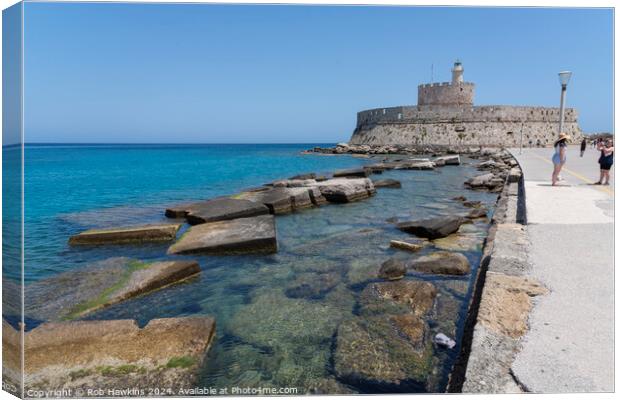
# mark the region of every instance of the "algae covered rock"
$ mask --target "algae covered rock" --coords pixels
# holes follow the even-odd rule
[[[28,390],[55,390],[71,388],[99,388],[107,390],[116,390],[120,388],[133,388],[140,391],[155,387],[162,389],[162,395],[178,394],[178,390],[193,388],[197,383],[198,372],[203,364],[209,347],[215,334],[215,321],[209,317],[158,318],[151,321],[141,329],[134,320],[87,321],[45,323],[24,334],[24,351],[27,362],[25,366],[25,385]],[[3,333],[10,335],[12,328],[3,323]]]
[[[181,260],[146,263],[141,261],[118,257],[104,260],[81,269],[62,273],[50,278],[38,281],[26,287],[26,295],[28,299],[26,306],[26,315],[32,318],[43,320],[62,320],[76,318],[105,307],[187,279],[199,273],[200,268],[197,262]]]
[[[384,391],[403,392],[419,392],[425,389],[427,378],[432,370],[433,349],[430,341],[412,342],[407,335],[402,335],[397,326],[387,317],[377,317],[367,318],[354,318],[341,323],[337,332],[335,348],[333,355],[333,364],[336,377],[343,382],[356,386],[371,387]]]
[[[282,292],[271,289],[256,295],[251,302],[243,307],[227,322],[226,327],[232,334],[246,342],[259,346],[276,350],[290,350],[295,348],[320,344],[328,346],[332,336],[343,317],[342,311],[326,304],[302,299],[293,299],[286,296]]]
[[[417,317],[425,315],[432,309],[437,292],[436,288],[432,283],[412,280],[400,280],[396,281],[369,283],[364,289],[360,295],[360,312],[365,315],[414,313]]]

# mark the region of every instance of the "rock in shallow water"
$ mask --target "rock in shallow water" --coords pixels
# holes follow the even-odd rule
[[[383,263],[379,269],[378,276],[383,279],[394,280],[402,279],[406,273],[406,267],[405,263],[399,260],[395,259],[389,259]]]
[[[370,318],[354,318],[340,324],[337,333],[335,350],[333,354],[334,371],[337,378],[345,383],[369,389],[400,392],[424,391],[427,378],[432,369],[432,345],[428,342],[422,345],[412,342],[407,334],[403,335],[398,326],[388,317],[372,317]],[[419,333],[412,333],[415,338]]]
[[[69,245],[91,245],[114,244],[141,243],[146,242],[171,241],[176,238],[176,234],[180,228],[182,224],[160,224],[156,225],[150,225],[101,229],[92,229],[73,236],[69,240]]]
[[[417,271],[427,273],[451,275],[464,275],[470,272],[470,264],[467,258],[463,254],[444,251],[439,251],[426,256],[420,257],[412,261],[410,266]]]
[[[313,184],[313,186],[318,188],[327,201],[334,203],[346,203],[361,200],[372,196],[376,191],[371,180],[367,178],[347,179],[349,178],[336,178]]]
[[[370,175],[371,171],[365,168],[359,167],[361,168],[355,168],[338,170],[333,173],[334,178],[335,177],[366,177]]]
[[[360,295],[360,313],[364,315],[393,314],[412,313],[417,316],[422,316],[428,313],[432,309],[437,292],[435,286],[428,282],[408,280],[397,281],[369,283]]]
[[[397,224],[397,228],[405,232],[414,234],[418,236],[430,239],[433,239],[445,237],[457,231],[461,225],[465,222],[465,219],[459,216],[444,216],[422,220],[402,222]]]
[[[199,273],[200,267],[196,261],[175,260],[148,263],[119,257],[97,262],[88,267],[59,274],[53,277],[35,282],[26,288],[26,294],[29,300],[26,305],[26,314],[31,317],[43,320],[62,320],[76,318],[97,310],[187,279]]]
[[[246,218],[255,216],[269,214],[268,208],[262,204],[253,202],[248,200],[223,197],[201,202],[190,203],[166,209],[166,216],[170,218],[179,218],[186,217],[189,223],[193,225],[211,222],[227,220],[239,218]]]
[[[198,373],[215,333],[215,320],[205,317],[167,318],[151,320],[145,327],[139,328],[134,320],[84,321],[53,323],[46,323],[26,333],[24,350],[27,361],[25,365],[26,379],[24,383],[27,389],[52,390],[75,388],[98,388],[105,389],[134,388],[144,390],[155,387],[175,390],[192,388],[196,384]],[[9,344],[12,337],[18,336],[17,332],[3,321],[3,344]],[[21,369],[18,365],[3,365],[11,369]]]
[[[277,251],[277,247],[275,221],[273,215],[263,215],[258,217],[246,218],[240,218],[232,220],[207,223],[194,226],[187,231],[179,240],[168,249],[168,254],[187,254],[191,253],[220,254],[267,253],[273,253]]]
[[[401,188],[402,186],[400,181],[393,179],[382,179],[380,180],[374,180],[373,183],[376,189],[377,188]]]
[[[421,250],[424,246],[426,242],[420,241],[414,243],[407,241],[395,240],[391,240],[390,243],[390,247],[396,248],[409,251],[414,252]]]
[[[226,329],[235,336],[248,343],[278,351],[298,351],[302,348],[319,344],[328,346],[335,331],[345,312],[339,309],[320,302],[289,298],[280,291],[270,289],[256,294],[251,303],[244,306],[226,323]]]
[[[265,190],[252,192],[244,192],[235,196],[236,198],[249,200],[256,203],[264,204],[269,210],[271,214],[286,214],[298,210],[311,207],[315,204],[318,205],[326,203],[319,190],[313,187],[276,187],[272,188],[265,188]],[[313,179],[311,183],[317,183]]]
[[[307,273],[301,274],[293,281],[287,285],[285,292],[288,297],[295,298],[321,299],[342,280],[340,274],[333,272],[319,274],[315,273]]]

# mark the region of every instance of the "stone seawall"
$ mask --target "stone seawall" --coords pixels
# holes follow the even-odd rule
[[[525,197],[521,167],[515,167],[508,176],[503,189],[498,199],[490,230],[483,251],[483,255],[475,284],[466,322],[461,353],[453,369],[447,392],[480,393],[519,393],[529,391],[515,377],[511,370],[511,365],[520,346],[520,339],[528,331],[528,319],[535,296],[547,294],[547,288],[526,275],[530,268],[527,256]]]

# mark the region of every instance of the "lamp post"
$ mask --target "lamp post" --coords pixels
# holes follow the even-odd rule
[[[558,73],[561,86],[560,114],[559,129],[559,133],[563,133],[564,117],[565,101],[566,91],[567,85],[571,77],[572,72],[568,71],[563,71]]]

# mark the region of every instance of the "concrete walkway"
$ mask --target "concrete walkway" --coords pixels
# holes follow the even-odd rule
[[[522,155],[518,149],[510,150],[520,163],[524,174],[527,217],[527,231],[530,247],[531,276],[537,279],[550,289],[550,294],[536,298],[536,303],[530,315],[530,329],[522,341],[522,350],[518,353],[511,369],[515,378],[526,391],[550,393],[565,392],[610,392],[614,390],[614,297],[613,186],[595,186],[590,184],[598,180],[598,152],[588,147],[585,156],[580,159],[578,147],[570,146],[563,175],[562,187],[550,187],[552,149],[523,149]]]

